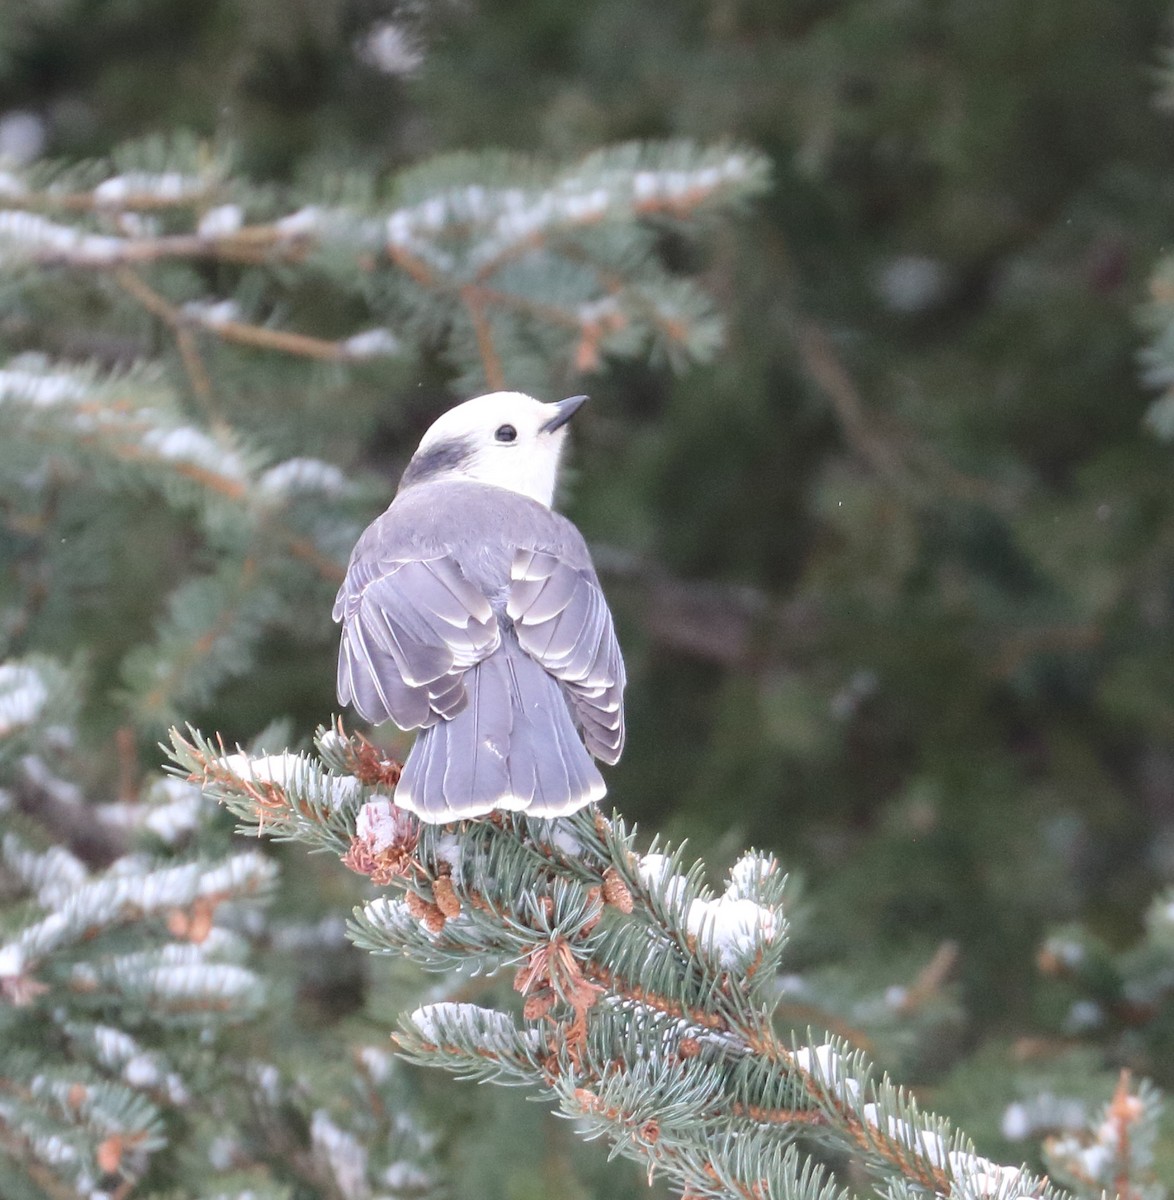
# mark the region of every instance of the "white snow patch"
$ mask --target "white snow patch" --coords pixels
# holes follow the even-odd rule
[[[180,426],[175,428],[150,430],[142,437],[142,444],[161,459],[178,462],[186,462],[233,480],[243,479],[245,472],[244,464],[237,453],[231,449],[220,445],[209,435],[202,430],[191,426]]]
[[[123,1031],[115,1027],[101,1025],[92,1030],[99,1063],[104,1066],[112,1068],[119,1068],[141,1051],[138,1043]]]
[[[639,859],[637,866],[637,872],[643,883],[650,888],[657,888],[670,877],[672,863],[668,856],[657,853],[651,853],[643,856]]]
[[[945,1143],[940,1136],[929,1130],[918,1130],[905,1120],[890,1115],[887,1120],[887,1130],[888,1136],[902,1145],[924,1156],[932,1165],[940,1167],[947,1163],[947,1151]],[[880,1128],[880,1113],[878,1104],[871,1103],[863,1106],[862,1115],[866,1122],[876,1127]]]
[[[386,225],[386,238],[388,243],[393,246],[410,246],[414,240],[411,217],[407,210],[397,210],[389,215]]]
[[[222,204],[209,209],[201,217],[197,226],[198,236],[209,239],[229,237],[239,231],[244,222],[244,210],[239,204]]]
[[[424,62],[423,50],[408,29],[391,21],[381,21],[372,26],[357,46],[358,55],[366,63],[385,75],[406,76],[413,74]]]
[[[686,889],[686,880],[683,875],[672,871],[672,861],[670,857],[659,853],[651,853],[641,857],[637,864],[637,875],[650,892],[658,893],[663,896],[665,905],[670,909],[675,907]]]
[[[893,1010],[901,1010],[908,1000],[908,988],[902,985],[895,984],[887,987],[884,993],[884,1002],[887,1007]]]
[[[167,203],[180,201],[203,191],[205,186],[200,178],[184,175],[176,170],[159,173],[133,172],[109,178],[97,186],[93,192],[94,201],[103,206],[116,207],[135,197]]]
[[[65,373],[11,367],[0,371],[0,402],[8,401],[25,404],[35,408],[55,406],[67,402],[79,400],[86,396],[88,389],[75,377]]]
[[[778,872],[778,862],[773,856],[750,852],[740,857],[730,869],[726,893],[729,897],[752,899],[760,895],[766,880]]]
[[[554,825],[550,833],[550,841],[553,847],[560,851],[565,857],[573,859],[581,856],[584,849],[583,845],[572,829],[560,822]]]
[[[358,1056],[366,1072],[375,1083],[380,1084],[387,1080],[392,1070],[392,1056],[385,1051],[375,1046],[364,1046],[359,1051]]]
[[[1005,1110],[1001,1119],[1000,1127],[1003,1137],[1011,1141],[1023,1140],[1030,1136],[1033,1131],[1033,1126],[1026,1106],[1021,1102],[1016,1101],[1009,1105]]]
[[[15,729],[27,727],[37,720],[49,698],[48,690],[41,675],[35,668],[19,663],[0,664],[0,737],[9,736]]]
[[[1045,951],[1053,956],[1067,968],[1072,969],[1079,967],[1085,958],[1085,948],[1080,942],[1058,937],[1052,937],[1045,942]]]
[[[311,1121],[311,1142],[315,1153],[327,1162],[340,1194],[350,1200],[357,1200],[370,1194],[367,1179],[368,1160],[366,1150],[354,1135],[338,1126],[323,1109],[314,1111]]]
[[[0,160],[18,166],[24,166],[36,160],[43,151],[46,139],[46,121],[39,113],[25,109],[12,109],[0,116]]]
[[[134,1056],[126,1063],[122,1073],[127,1083],[136,1088],[148,1088],[157,1086],[161,1082],[162,1074],[154,1057],[144,1052]]]
[[[0,214],[0,242],[6,242],[14,247],[14,257],[45,255],[68,257],[79,262],[94,264],[108,263],[116,260],[126,243],[121,238],[94,234],[54,222],[38,214],[20,210],[2,210]]]
[[[1064,1020],[1064,1027],[1066,1032],[1072,1034],[1084,1034],[1099,1027],[1104,1023],[1105,1017],[1104,1010],[1097,1002],[1087,999],[1081,999],[1073,1002]]]
[[[398,845],[403,845],[415,835],[417,826],[416,819],[411,813],[395,804],[390,797],[380,795],[368,800],[359,810],[356,820],[356,836],[364,842],[374,854]]]
[[[815,1076],[833,1092],[846,1096],[854,1101],[859,1096],[860,1086],[857,1080],[846,1075],[843,1055],[832,1044],[822,1044],[813,1048],[804,1047],[795,1052],[794,1059],[796,1066],[806,1074]]]
[[[360,360],[398,355],[402,349],[402,344],[391,331],[385,328],[373,328],[352,335],[342,343],[342,348],[349,358]]]
[[[257,979],[253,972],[233,964],[219,963],[200,963],[180,966],[160,966],[148,972],[144,981],[155,996],[172,1001],[198,1000],[207,997],[217,1001],[243,997],[257,988]]]
[[[220,764],[239,779],[250,782],[267,782],[288,787],[296,777],[303,761],[300,755],[287,753],[275,755],[252,757],[242,752],[226,756],[220,759]]]
[[[252,1081],[267,1102],[275,1106],[281,1098],[281,1079],[279,1070],[275,1065],[268,1063],[261,1063],[254,1068],[251,1074]]]
[[[284,499],[296,494],[315,493],[330,497],[335,497],[345,494],[349,485],[343,472],[332,464],[319,460],[306,457],[288,459],[264,472],[258,482],[258,491],[267,498]]]
[[[288,237],[303,237],[321,232],[326,211],[319,206],[311,205],[302,208],[278,220],[274,226],[279,233]]]
[[[6,862],[35,892],[39,903],[46,909],[55,908],[65,903],[73,893],[88,880],[88,871],[79,859],[61,846],[53,846],[41,854],[23,847],[9,836],[4,839],[3,850]]]
[[[987,1197],[1010,1197],[1019,1191],[1023,1184],[1023,1173],[1019,1168],[1000,1165],[978,1155],[953,1150],[948,1156],[949,1169],[955,1180],[964,1183],[971,1194]]]
[[[27,186],[21,178],[9,170],[0,170],[0,199],[11,200],[19,199],[27,194]]]
[[[435,841],[434,852],[437,858],[449,865],[454,875],[459,876],[461,871],[462,863],[462,848],[460,840],[454,834],[446,834]]]
[[[176,845],[199,826],[204,814],[210,806],[197,786],[173,777],[168,777],[157,781],[152,787],[145,802],[113,802],[102,806],[100,812],[105,821],[124,828],[148,830],[167,845]]]
[[[204,326],[214,329],[240,321],[242,313],[239,304],[234,300],[228,298],[217,300],[210,299],[187,301],[180,307],[184,315]]]
[[[423,1006],[412,1012],[408,1019],[423,1039],[435,1045],[443,1045],[453,1037],[475,1041],[486,1050],[507,1053],[516,1052],[521,1035],[507,1014],[468,1003],[443,1002]]]
[[[433,1177],[416,1165],[401,1160],[391,1164],[382,1174],[381,1181],[394,1192],[413,1194],[422,1194],[433,1187]]]
[[[214,1170],[223,1172],[230,1169],[236,1160],[240,1149],[239,1143],[234,1139],[226,1135],[221,1135],[212,1139],[208,1147],[208,1158],[209,1164]]]
[[[772,942],[777,930],[777,919],[774,912],[750,900],[725,895],[711,900],[693,900],[685,917],[687,929],[707,950],[712,949],[723,969],[730,970],[749,965],[767,943]]]

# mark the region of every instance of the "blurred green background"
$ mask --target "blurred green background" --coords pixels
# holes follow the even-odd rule
[[[968,1039],[1062,1028],[1062,1005],[1034,983],[1042,935],[1058,923],[1079,922],[1119,947],[1137,938],[1150,896],[1174,879],[1174,530],[1170,448],[1144,420],[1156,394],[1141,378],[1147,286],[1174,231],[1174,119],[1162,111],[1170,6],[1157,0],[716,0],[701,2],[514,0],[390,4],[367,0],[6,0],[0,15],[0,153],[83,158],[134,136],[181,128],[236,140],[243,173],[285,183],[330,168],[390,171],[447,150],[505,147],[563,159],[615,140],[682,135],[758,146],[774,163],[770,194],[703,245],[665,240],[665,258],[698,270],[728,318],[728,345],[712,365],[674,376],[663,363],[609,364],[582,382],[593,402],[578,424],[565,508],[593,543],[631,667],[629,750],[609,779],[615,804],[650,829],[693,838],[716,870],[750,842],[774,850],[805,884],[795,963],[850,961],[858,977],[907,982],[944,942],[958,943],[952,972],[968,1032],[919,1051],[927,1077]],[[292,712],[302,735],[334,711],[331,633],[325,609],[307,654],[269,646],[267,688],[230,688],[198,721],[245,739],[277,713]],[[365,464],[391,483],[427,422],[457,397],[439,365],[429,374],[364,378],[365,404],[387,403]],[[1141,1064],[1169,1086],[1174,1063],[1159,1054]]]

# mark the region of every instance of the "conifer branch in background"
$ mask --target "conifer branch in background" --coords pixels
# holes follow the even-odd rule
[[[350,1198],[430,1196],[436,1188],[428,1136],[405,1111],[400,1075],[385,1049],[356,1042],[347,1048],[354,1060],[335,1078],[336,1065],[306,1056],[285,1062],[280,1045],[267,1044],[264,1018],[277,1000],[272,981],[259,970],[259,918],[276,882],[276,863],[257,851],[229,850],[198,790],[175,779],[156,779],[136,801],[89,804],[70,776],[77,745],[72,718],[80,686],[76,675],[41,656],[0,665],[0,1013],[0,1195],[95,1200],[159,1194],[182,1182],[183,1194],[287,1200],[293,1186]],[[120,834],[125,848],[108,865],[95,869],[74,854],[39,819],[39,808],[10,804],[28,784],[68,805],[85,808],[84,820]],[[288,1143],[293,1115],[309,1129],[308,1146]],[[293,936],[294,926],[269,918],[268,937]]]
[[[763,188],[765,160],[746,151],[674,143],[618,146],[562,168],[495,154],[456,156],[407,171],[386,186],[370,178],[319,179],[315,191],[261,189],[234,175],[229,153],[179,136],[124,146],[110,161],[71,166],[39,164],[0,172],[0,280],[17,300],[0,319],[0,345],[22,350],[0,359],[0,485],[13,523],[30,532],[42,564],[60,545],[107,562],[120,552],[53,537],[65,479],[71,495],[157,497],[196,538],[173,537],[179,578],[169,553],[158,554],[157,577],[143,592],[167,597],[149,617],[150,638],[112,621],[104,640],[121,649],[119,704],[137,727],[161,730],[246,672],[267,637],[302,635],[311,612],[320,638],[347,552],[382,495],[325,456],[310,457],[300,445],[275,453],[272,422],[258,414],[258,393],[277,392],[283,405],[315,405],[327,385],[340,405],[352,372],[396,372],[424,356],[443,355],[459,392],[508,385],[553,395],[609,357],[660,353],[678,365],[713,353],[721,325],[697,282],[665,268],[657,244],[667,228],[701,230]],[[16,573],[2,627],[18,649],[45,605],[45,569],[32,565]],[[333,422],[329,451],[354,456],[370,417]],[[289,317],[313,292],[313,320],[336,336],[308,332]],[[286,388],[269,377],[279,369],[307,369],[306,362],[336,376],[287,376]],[[133,569],[149,572],[151,558],[139,555]],[[342,429],[356,442],[338,446]]]
[[[229,159],[181,141],[128,147],[119,158],[137,167],[86,169],[103,177],[83,187],[77,172],[39,168],[24,176],[8,171],[0,181],[0,273],[12,275],[55,269],[109,276],[179,339],[195,330],[232,343],[335,362],[399,354],[425,306],[431,331],[446,326],[453,363],[489,387],[505,387],[499,342],[513,346],[522,337],[538,337],[565,371],[596,369],[604,354],[631,354],[651,340],[673,361],[704,358],[713,352],[720,329],[701,291],[661,268],[655,252],[657,224],[693,223],[730,209],[761,189],[767,176],[763,158],[738,149],[701,150],[685,143],[627,145],[599,151],[564,169],[499,155],[459,156],[412,170],[396,181],[393,204],[382,204],[368,186],[362,196],[321,195],[291,210],[233,178]],[[334,341],[248,320],[232,297],[169,298],[139,273],[155,266],[220,263],[272,273],[291,267],[320,271],[335,286],[362,297],[382,323]]]

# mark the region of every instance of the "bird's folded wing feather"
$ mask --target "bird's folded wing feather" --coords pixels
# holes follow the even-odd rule
[[[466,579],[453,559],[445,556],[424,560],[353,560],[337,597],[332,616],[343,624],[338,671],[338,697],[341,704],[352,704],[367,719],[375,723],[390,718],[403,729],[430,725],[459,711],[466,701],[463,672],[497,648],[500,637],[497,621],[485,596]]]
[[[511,569],[511,585],[506,607],[523,650],[565,685],[590,754],[610,764],[618,760],[624,740],[623,690],[627,680],[610,612],[593,572],[572,566],[553,553],[541,550],[520,549],[516,554]]]

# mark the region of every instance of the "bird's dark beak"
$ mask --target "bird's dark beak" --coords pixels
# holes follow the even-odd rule
[[[553,410],[553,414],[540,428],[540,432],[547,433],[552,432],[565,425],[588,399],[587,395],[578,395],[547,405]]]

